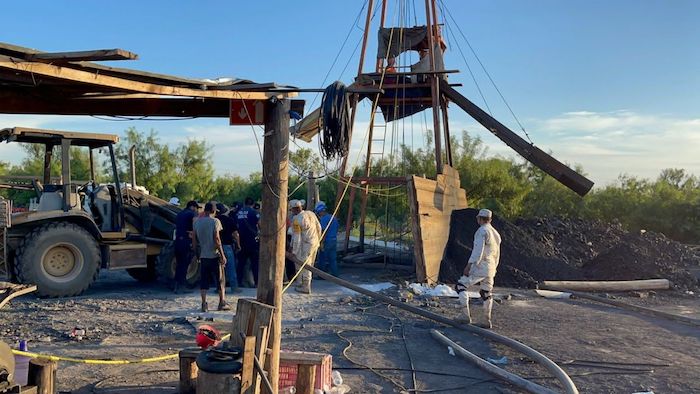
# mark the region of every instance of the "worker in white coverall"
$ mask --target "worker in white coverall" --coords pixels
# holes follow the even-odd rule
[[[483,301],[483,306],[486,322],[481,327],[492,329],[491,316],[493,301],[492,293],[496,271],[500,258],[500,253],[501,235],[491,226],[492,212],[487,209],[481,209],[477,216],[477,220],[480,226],[475,234],[473,249],[467,265],[464,270],[463,276],[459,280],[457,286],[457,290],[460,294],[460,302],[463,306],[466,315],[465,319],[470,325],[472,322],[469,307],[469,298],[466,291],[469,286],[480,283],[480,295]]]
[[[293,215],[290,228],[291,232],[292,255],[301,263],[305,262],[309,265],[313,265],[316,259],[316,255],[320,242],[322,231],[321,226],[316,216],[313,212],[303,210],[303,203],[297,199],[290,201],[290,209]],[[295,287],[296,291],[301,293],[310,294],[311,288],[312,273],[307,270],[303,270],[300,275],[301,279],[301,283]],[[297,264],[297,270],[302,269],[301,265]]]

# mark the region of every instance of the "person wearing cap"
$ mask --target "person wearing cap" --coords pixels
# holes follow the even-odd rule
[[[298,200],[292,200],[289,205],[293,215],[291,228],[292,232],[291,237],[292,253],[298,264],[297,269],[302,269],[300,264],[306,262],[306,264],[313,265],[316,257],[316,253],[320,243],[320,238],[322,231],[321,226],[315,214],[309,211],[304,211],[302,202]],[[311,288],[312,273],[306,269],[301,274],[301,283],[295,287],[296,291],[301,293],[310,294]]]
[[[212,278],[218,290],[219,300],[218,310],[223,311],[231,309],[225,301],[225,282],[224,269],[227,262],[220,236],[220,232],[223,228],[220,221],[214,217],[216,213],[216,202],[208,202],[204,209],[205,215],[197,220],[194,224],[194,228],[193,247],[198,250],[200,263],[200,290],[202,303],[201,308],[202,312],[208,312],[208,306],[206,296]]]
[[[247,276],[246,267],[246,263],[249,262],[253,277],[254,285],[257,286],[257,282],[259,263],[259,230],[258,226],[260,215],[254,208],[255,202],[251,197],[246,197],[243,207],[238,211],[236,218],[241,244],[241,250],[238,255],[237,276],[239,283],[242,287]]]
[[[472,323],[469,307],[469,298],[466,291],[469,286],[479,283],[480,287],[479,293],[483,301],[483,306],[486,322],[481,327],[492,329],[491,314],[493,302],[492,293],[496,271],[500,258],[500,252],[501,236],[491,224],[492,218],[492,212],[487,209],[482,209],[478,212],[477,221],[480,226],[475,233],[473,249],[462,277],[458,280],[457,290],[460,294],[460,304],[464,306],[465,319],[468,323]]]
[[[322,231],[325,231],[319,248],[317,268],[327,272],[334,276],[338,276],[337,257],[337,234],[339,226],[338,220],[331,214],[327,213],[327,206],[323,201],[319,201],[314,210],[318,216]]]
[[[221,222],[222,228],[220,232],[220,236],[224,252],[227,262],[225,269],[225,273],[226,283],[229,284],[231,292],[239,292],[238,286],[237,271],[235,253],[240,252],[240,240],[236,220],[232,219],[228,214],[229,209],[223,203],[217,203],[216,207],[217,209],[216,218]]]
[[[173,197],[169,200],[169,204],[176,206],[180,206],[180,201],[178,197]]]
[[[196,217],[199,206],[197,202],[193,200],[186,203],[186,208],[177,214],[175,222],[176,226],[174,242],[174,246],[176,261],[175,281],[174,292],[179,295],[184,289],[187,271],[193,255],[192,242],[193,222]]]

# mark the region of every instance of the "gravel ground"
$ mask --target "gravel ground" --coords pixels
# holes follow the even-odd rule
[[[413,388],[411,362],[416,370],[417,388],[448,393],[500,393],[517,391],[492,379],[463,360],[451,356],[430,337],[429,330],[435,328],[481,357],[508,358],[505,368],[549,387],[558,388],[546,371],[513,351],[466,332],[444,327],[320,280],[314,282],[314,294],[307,296],[289,292],[284,298],[283,348],[327,352],[333,355],[334,368],[338,369],[354,393],[392,393]],[[582,300],[554,300],[541,298],[526,290],[497,289],[497,293],[512,294],[512,298],[494,306],[495,331],[521,341],[561,363],[583,393],[630,393],[638,391],[653,391],[657,393],[681,393],[700,392],[700,329],[682,324],[649,317]],[[0,312],[0,340],[13,344],[20,339],[29,339],[30,351],[89,358],[141,358],[173,353],[179,349],[193,344],[194,330],[185,318],[201,316],[230,321],[233,313],[214,312],[199,314],[199,298],[196,292],[176,296],[160,287],[136,283],[123,272],[104,272],[95,286],[83,296],[56,300],[27,296],[14,300]],[[106,366],[60,363],[58,374],[60,391],[76,393],[174,393],[178,377],[176,360],[142,365]],[[697,295],[658,292],[655,297],[640,298],[627,295],[615,295],[625,301],[700,318],[700,299]],[[458,313],[456,299],[414,299],[410,303],[455,318]],[[396,278],[391,274],[347,268],[342,277],[357,283],[373,283]],[[68,336],[75,326],[87,329],[86,335],[80,342]],[[234,306],[237,296],[254,296],[254,289],[247,289],[242,293],[227,297]],[[477,321],[481,319],[481,309],[476,305],[472,309]],[[397,297],[398,288],[384,291]]]

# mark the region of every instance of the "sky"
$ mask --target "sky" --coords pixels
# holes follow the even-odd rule
[[[696,46],[700,39],[700,2],[689,0],[585,0],[443,0],[440,19],[446,21],[446,68],[462,70],[450,76],[450,82],[464,84],[457,89],[483,108],[487,104],[495,118],[522,134],[518,125],[468,46],[472,48],[534,143],[563,162],[581,165],[598,187],[611,183],[621,174],[653,178],[664,168],[683,168],[700,176],[700,52]],[[109,63],[118,66],[196,78],[237,77],[309,88],[324,87],[336,79],[350,84],[357,72],[359,56],[356,49],[361,38],[366,0],[327,1],[152,1],[86,2],[37,0],[30,3],[12,2],[3,5],[3,30],[0,41],[49,52],[109,48],[122,48],[138,54],[140,60]],[[143,131],[156,130],[162,140],[174,146],[191,138],[204,139],[211,145],[216,173],[245,175],[261,169],[258,147],[251,133],[262,134],[248,127],[230,127],[225,119],[203,119],[168,121],[113,121],[88,117],[0,115],[0,127],[23,126],[121,134],[129,126]],[[450,112],[450,128],[454,136],[464,130],[483,139],[491,155],[515,157],[511,150],[453,105]],[[418,0],[389,1],[387,25],[423,24],[424,3]],[[426,132],[423,114],[391,127],[405,143],[415,148],[422,146]],[[356,162],[367,127],[368,111],[364,103],[355,128],[350,163]],[[0,160],[18,163],[23,153],[0,144]],[[377,23],[372,25],[365,71],[372,71]],[[307,93],[307,109],[321,99]],[[298,146],[317,149],[318,144],[297,141]],[[409,65],[411,59],[399,59]]]

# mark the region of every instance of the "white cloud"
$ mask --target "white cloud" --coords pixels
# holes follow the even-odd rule
[[[662,169],[672,167],[685,169],[692,173],[700,174],[700,119],[685,119],[661,115],[646,115],[627,110],[610,112],[601,112],[581,111],[565,113],[559,116],[534,122],[540,132],[535,142],[542,141],[540,145],[553,150],[558,158],[564,157],[567,161],[581,164],[599,186],[615,180],[621,173],[650,178],[656,177]]]

